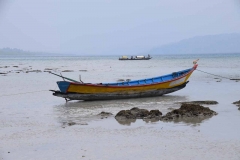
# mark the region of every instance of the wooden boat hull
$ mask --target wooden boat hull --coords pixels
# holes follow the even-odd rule
[[[105,83],[92,84],[90,83],[82,83],[65,81],[61,81],[57,82],[59,87],[60,91],[54,91],[53,95],[56,96],[71,100],[102,100],[113,99],[134,98],[145,97],[160,96],[164,94],[172,93],[185,87],[188,79],[191,75],[193,71],[198,67],[195,64],[194,67],[184,70],[172,73],[167,75],[156,77],[145,79],[131,81],[127,82]]]
[[[151,97],[162,96],[162,95],[171,93],[179,90],[184,88],[188,82],[188,81],[178,86],[173,87],[171,88],[159,89],[151,90],[143,92],[136,92],[131,94],[121,93],[101,93],[83,94],[71,92],[67,93],[63,93],[59,91],[54,91],[53,95],[56,96],[68,99],[69,100],[83,100],[87,101],[100,100],[104,100],[123,99],[134,98]]]

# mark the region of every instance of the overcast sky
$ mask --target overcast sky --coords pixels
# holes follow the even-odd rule
[[[240,4],[239,0],[20,0],[0,0],[0,48],[8,47],[13,48],[17,48],[30,51],[50,52],[59,53],[70,53],[86,55],[116,54],[121,55],[143,53],[155,47],[192,37],[212,34],[233,33],[240,33]]]

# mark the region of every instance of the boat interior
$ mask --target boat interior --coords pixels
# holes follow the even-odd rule
[[[188,72],[192,70],[192,68],[184,70],[181,71],[175,72],[174,72],[171,74],[161,76],[157,77],[150,78],[138,80],[128,81],[121,82],[109,83],[103,83],[100,85],[113,86],[129,86],[144,85],[158,83],[169,81],[176,78],[188,73]]]

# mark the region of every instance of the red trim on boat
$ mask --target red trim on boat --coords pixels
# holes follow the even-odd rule
[[[196,64],[193,66],[194,70],[198,67],[198,64]]]

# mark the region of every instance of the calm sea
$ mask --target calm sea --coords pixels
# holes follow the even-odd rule
[[[25,71],[29,69],[42,71],[47,68],[54,69],[55,72],[58,73],[65,70],[70,70],[75,71],[70,73],[63,73],[63,75],[69,76],[74,79],[79,79],[80,74],[84,82],[111,82],[116,81],[119,79],[131,79],[146,78],[174,72],[180,70],[192,67],[192,61],[196,59],[200,59],[198,69],[225,77],[231,77],[235,78],[240,77],[240,54],[186,54],[184,55],[163,55],[153,56],[153,59],[149,60],[141,61],[119,61],[117,56],[6,56],[0,55],[0,62],[1,66],[9,66],[9,68],[0,68],[0,71],[10,71],[21,70]],[[201,79],[209,77],[207,74],[194,73],[194,76],[190,77],[193,79]],[[14,74],[10,74],[7,76],[15,76]],[[45,78],[50,78],[51,76],[45,76]],[[13,67],[14,65],[19,67],[17,68]]]

